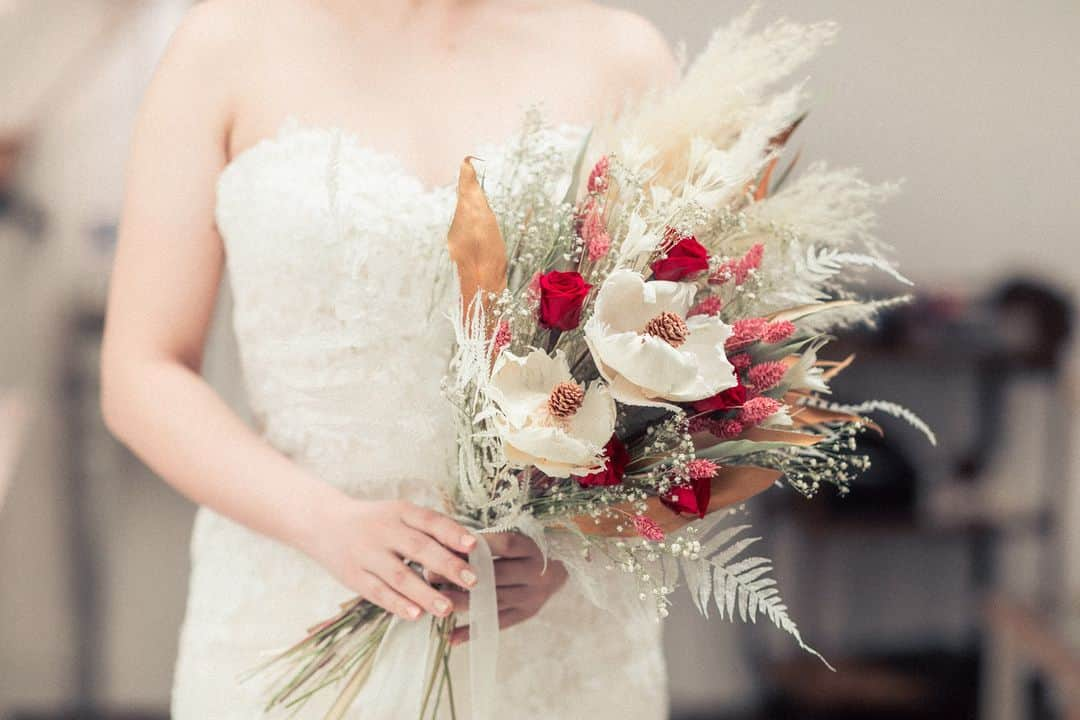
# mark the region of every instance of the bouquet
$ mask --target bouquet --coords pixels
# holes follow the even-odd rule
[[[505,247],[508,268],[506,290],[463,298],[448,311],[457,339],[443,389],[456,414],[459,472],[445,492],[447,513],[479,532],[524,532],[549,554],[593,573],[632,573],[643,605],[658,618],[667,616],[673,590],[684,582],[699,610],[752,622],[762,616],[810,652],[780,595],[768,558],[747,553],[754,540],[745,524],[724,522],[745,499],[781,483],[810,498],[827,484],[844,494],[869,460],[858,452],[858,435],[877,428],[865,415],[872,411],[890,412],[934,437],[920,419],[896,404],[875,401],[849,407],[829,402],[830,382],[852,361],[823,359],[833,331],[865,321],[907,298],[865,299],[857,290],[865,272],[874,270],[907,285],[874,235],[874,207],[895,188],[866,184],[856,172],[813,165],[796,178],[783,152],[806,114],[804,88],[771,89],[835,34],[830,23],[804,26],[783,21],[752,35],[749,13],[719,31],[674,89],[650,96],[593,129],[570,164],[539,141],[545,128],[540,114],[532,111],[490,194],[468,160],[462,166],[450,243]],[[423,720],[454,699],[448,661],[454,618],[401,624],[381,609],[358,598],[279,658],[289,666],[269,705],[295,705],[329,684],[341,686],[330,717],[340,717],[374,675],[415,677],[415,714]],[[497,648],[497,623],[492,561],[484,541],[469,558],[481,574],[469,607],[471,696],[475,717],[488,717]]]

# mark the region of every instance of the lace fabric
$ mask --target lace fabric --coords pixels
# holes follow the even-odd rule
[[[442,313],[453,289],[437,279],[448,275],[444,242],[455,199],[454,185],[428,188],[393,156],[366,147],[355,135],[288,121],[278,134],[236,157],[219,178],[217,220],[226,248],[229,276],[235,298],[234,323],[249,401],[258,428],[271,444],[327,481],[360,498],[402,498],[437,507],[438,489],[454,467],[454,434],[440,386],[451,347],[452,329]],[[293,549],[257,535],[204,508],[198,514],[192,540],[192,574],[174,688],[173,718],[261,718],[267,676],[238,680],[352,595],[317,565]],[[584,565],[567,546],[552,542],[553,555],[567,560],[573,579],[535,618],[500,634],[498,717],[517,719],[657,720],[667,715],[666,682],[657,623],[647,617],[610,612],[586,597],[584,580],[610,597],[630,599],[634,586],[617,573]],[[574,125],[546,130],[545,141],[572,158],[584,131]],[[500,164],[513,141],[477,149],[490,182],[498,182]],[[467,668],[462,652],[453,662],[460,717],[468,717]],[[321,717],[335,693],[329,690],[306,706],[297,717]],[[368,719],[358,707],[352,716]]]

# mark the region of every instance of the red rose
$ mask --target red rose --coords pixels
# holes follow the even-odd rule
[[[574,329],[579,325],[583,304],[592,286],[584,281],[580,274],[576,272],[551,271],[540,276],[538,282],[540,290],[540,323],[546,327],[566,331]]]
[[[699,412],[711,412],[728,410],[740,407],[745,403],[748,397],[748,391],[739,378],[736,385],[713,396],[693,403],[694,409]]]
[[[609,486],[616,485],[622,482],[629,459],[629,455],[624,445],[614,434],[605,447],[606,462],[603,469],[588,475],[578,478],[579,484],[583,486]]]
[[[708,253],[705,247],[698,242],[694,236],[684,236],[668,250],[666,256],[654,262],[651,266],[655,278],[661,280],[678,281],[688,276],[708,269],[709,265]]]
[[[698,515],[702,519],[706,516],[711,496],[711,479],[703,478],[690,480],[687,484],[672,488],[666,493],[660,496],[661,503],[675,511],[680,513],[684,512]]]

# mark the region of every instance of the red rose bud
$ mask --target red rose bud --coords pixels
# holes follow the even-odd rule
[[[691,480],[685,484],[672,488],[659,498],[665,506],[677,512],[695,514],[700,518],[704,518],[707,514],[709,502],[711,498],[711,479],[700,478]]]
[[[693,407],[698,412],[713,412],[733,409],[740,407],[746,402],[748,395],[747,389],[739,379],[737,385],[708,398],[694,402]]]
[[[576,328],[580,323],[582,307],[592,286],[584,281],[580,274],[576,272],[551,271],[540,276],[538,282],[540,293],[540,304],[539,308],[540,322],[545,327],[566,331]]]
[[[578,483],[583,486],[609,486],[621,484],[626,468],[629,463],[629,454],[622,442],[614,434],[605,447],[606,462],[603,469],[588,475],[578,478]]]
[[[698,242],[694,236],[683,236],[667,251],[666,256],[654,262],[651,266],[655,278],[659,280],[678,281],[688,276],[708,269],[709,263],[708,253],[705,247]]]

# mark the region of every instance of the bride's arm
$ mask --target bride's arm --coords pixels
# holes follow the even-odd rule
[[[467,552],[475,542],[464,528],[443,515],[406,503],[359,502],[318,479],[262,441],[224,403],[200,376],[203,348],[223,267],[223,247],[214,225],[215,182],[226,160],[226,141],[231,109],[229,88],[240,65],[228,56],[229,39],[211,3],[196,8],[177,34],[147,94],[137,126],[127,180],[127,193],[111,284],[102,360],[102,410],[109,429],[182,494],[256,531],[296,547],[318,561],[353,590],[402,617],[416,618],[422,609],[441,616],[449,613],[449,601],[407,568],[402,556],[471,584],[471,570],[454,552]]]

